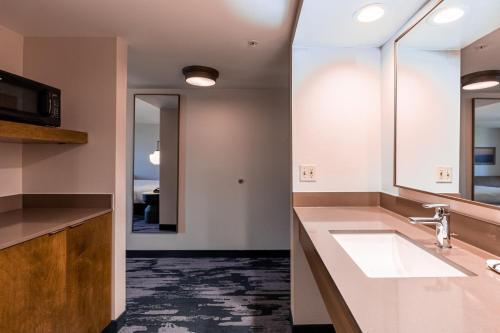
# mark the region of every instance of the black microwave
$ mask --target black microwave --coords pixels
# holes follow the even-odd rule
[[[59,127],[61,122],[61,91],[58,89],[26,78],[0,70],[0,119],[16,122],[33,124],[45,126]]]

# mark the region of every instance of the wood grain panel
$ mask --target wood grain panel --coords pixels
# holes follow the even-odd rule
[[[293,207],[316,207],[349,206],[378,206],[380,194],[379,192],[293,192]]]
[[[0,142],[15,142],[38,143],[61,143],[82,144],[86,144],[88,141],[88,134],[84,132],[75,131],[52,127],[39,126],[35,125],[12,122],[0,120]]]
[[[67,299],[69,331],[75,333],[101,332],[111,321],[111,273],[112,217],[110,213],[87,221],[68,230],[67,235]]]
[[[13,333],[28,332],[33,333],[66,332],[65,322],[65,291],[66,283],[65,279],[66,267],[66,233],[63,231],[55,234],[41,237],[0,251],[0,333]]]
[[[314,277],[319,289],[335,329],[336,333],[360,333],[361,331],[358,325],[343,298],[321,259],[307,233],[304,229],[301,223],[299,223],[299,239]]]

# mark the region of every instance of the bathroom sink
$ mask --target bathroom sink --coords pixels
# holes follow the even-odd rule
[[[371,278],[401,278],[424,277],[465,277],[470,275],[444,259],[435,255],[400,233],[396,231],[331,231],[332,236],[341,246],[364,273]]]

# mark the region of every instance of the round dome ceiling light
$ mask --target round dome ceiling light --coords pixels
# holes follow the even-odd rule
[[[385,12],[383,5],[379,3],[373,3],[375,4],[370,4],[363,7],[354,13],[354,17],[360,22],[365,23],[369,23],[374,22],[378,20],[384,16]]]
[[[464,8],[458,7],[446,7],[442,9],[437,11],[432,17],[432,22],[436,24],[445,24],[453,22],[458,20],[464,16],[465,12]]]
[[[182,71],[185,77],[186,82],[191,85],[202,87],[207,87],[215,85],[216,81],[219,76],[219,72],[213,68],[202,66],[188,66],[184,67]]]
[[[485,89],[494,87],[500,85],[500,70],[486,70],[488,71],[483,71],[471,73],[463,76],[461,80],[462,85],[462,89],[469,91]]]

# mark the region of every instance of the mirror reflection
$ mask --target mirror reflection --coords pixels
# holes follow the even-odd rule
[[[178,177],[179,127],[179,95],[134,95],[134,140],[133,219],[132,232],[176,232],[178,215]]]
[[[497,150],[500,146],[500,98],[498,99],[474,99],[474,141],[473,162],[474,166],[473,170],[474,174],[473,176],[472,199],[481,202],[500,206],[500,160],[497,159]]]
[[[473,200],[494,205],[500,205],[500,167],[496,168],[496,147],[500,142],[500,136],[495,136],[500,127],[495,122],[500,122],[500,111],[497,106],[500,98],[500,0],[444,0],[413,27],[402,35],[396,42],[396,63],[395,166],[395,185],[416,190]]]

